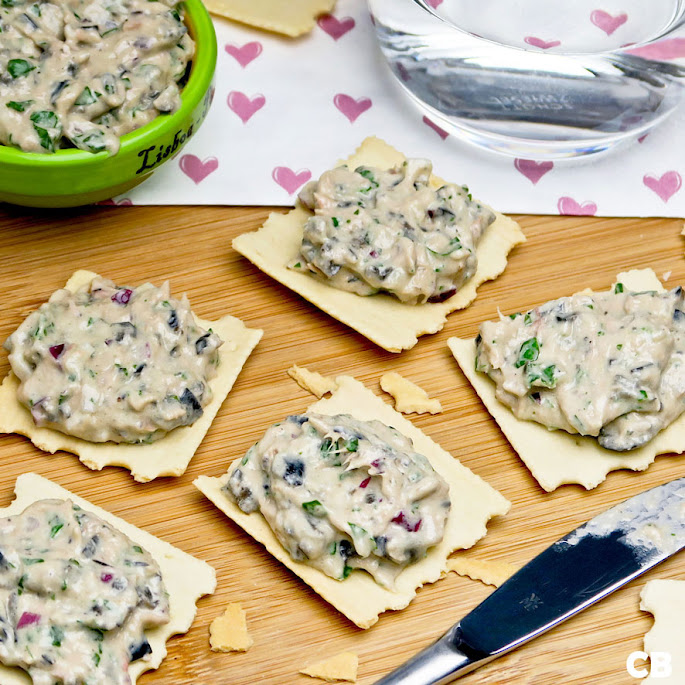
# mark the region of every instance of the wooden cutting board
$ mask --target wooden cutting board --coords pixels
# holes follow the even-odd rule
[[[228,312],[266,331],[184,476],[139,484],[118,467],[92,473],[69,454],[45,455],[19,436],[0,436],[0,507],[11,502],[15,477],[33,470],[215,566],[218,577],[217,593],[200,601],[197,618],[187,635],[170,640],[168,656],[161,668],[142,677],[139,682],[211,685],[293,684],[315,682],[297,671],[308,662],[351,649],[360,655],[359,683],[369,684],[436,638],[492,591],[488,586],[453,574],[422,590],[407,610],[383,615],[376,626],[363,632],[337,613],[212,506],[190,483],[200,474],[219,475],[273,423],[288,414],[301,411],[314,400],[285,374],[292,362],[328,374],[353,374],[379,395],[379,376],[392,369],[405,375],[442,401],[444,413],[410,419],[514,503],[510,515],[489,525],[489,534],[468,553],[475,559],[505,560],[520,566],[559,537],[602,510],[645,489],[684,474],[685,456],[661,456],[645,473],[615,472],[593,492],[565,485],[552,494],[543,492],[514,453],[461,373],[445,345],[449,335],[474,336],[479,322],[503,312],[515,312],[586,287],[606,289],[619,270],[650,266],[672,286],[685,282],[683,220],[518,217],[529,241],[515,250],[504,276],[480,289],[477,301],[468,310],[452,315],[442,333],[422,338],[414,349],[397,356],[383,351],[268,278],[230,249],[232,237],[258,227],[270,211],[262,208],[96,207],[58,212],[33,211],[5,207],[0,210],[0,339],[4,338],[78,267],[94,270],[123,285],[170,279],[174,293],[187,292],[197,314],[209,319]],[[685,578],[685,555],[672,559],[549,634],[464,678],[463,683],[547,684],[600,682],[606,685],[634,682],[624,667],[629,653],[642,647],[642,635],[651,627],[651,616],[638,611],[638,593],[648,578]],[[242,601],[255,644],[246,654],[217,654],[209,651],[208,626],[229,601]],[[8,371],[6,353],[0,351],[0,375]]]

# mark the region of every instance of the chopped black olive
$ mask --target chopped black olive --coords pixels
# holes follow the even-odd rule
[[[346,560],[353,554],[353,549],[351,543],[347,540],[343,539],[338,542],[338,551],[341,557]]]
[[[198,355],[203,353],[208,344],[208,339],[211,334],[207,333],[202,336],[196,340],[195,345],[196,352]]]
[[[142,658],[148,654],[152,653],[152,648],[147,640],[144,640],[138,644],[133,644],[129,646],[129,653],[130,661],[132,662]]]
[[[192,422],[204,412],[197,398],[189,388],[186,388],[180,398],[181,403],[186,406],[186,410],[188,415],[188,419]]]
[[[92,558],[96,551],[99,545],[99,536],[97,535],[93,535],[83,548],[81,553],[88,558]]]
[[[284,459],[286,467],[285,470],[284,479],[288,484],[294,487],[297,487],[302,485],[304,481],[305,463],[299,459]]]
[[[172,309],[169,315],[168,320],[168,325],[173,331],[177,331],[179,327],[179,321],[177,311],[174,309]],[[196,350],[197,348],[197,342],[196,344]]]
[[[116,342],[122,342],[126,337],[137,338],[137,329],[135,325],[129,322],[118,322],[110,325],[113,330],[114,338]]]

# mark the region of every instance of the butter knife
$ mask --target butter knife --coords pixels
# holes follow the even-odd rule
[[[448,683],[533,639],[588,607],[685,547],[685,478],[680,478],[637,495],[603,512],[556,542],[528,563],[437,641],[381,680],[375,685],[441,685]]]

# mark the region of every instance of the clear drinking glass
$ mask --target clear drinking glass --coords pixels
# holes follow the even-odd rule
[[[685,0],[368,0],[382,51],[400,85],[441,128],[488,148],[513,155],[549,159],[578,156],[605,150],[620,142],[643,135],[677,108],[685,90],[685,17]]]

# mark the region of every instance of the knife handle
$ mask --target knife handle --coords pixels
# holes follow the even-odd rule
[[[376,682],[375,685],[444,685],[475,669],[493,658],[491,655],[470,656],[459,648],[461,630],[458,623],[438,640],[392,672]]]

